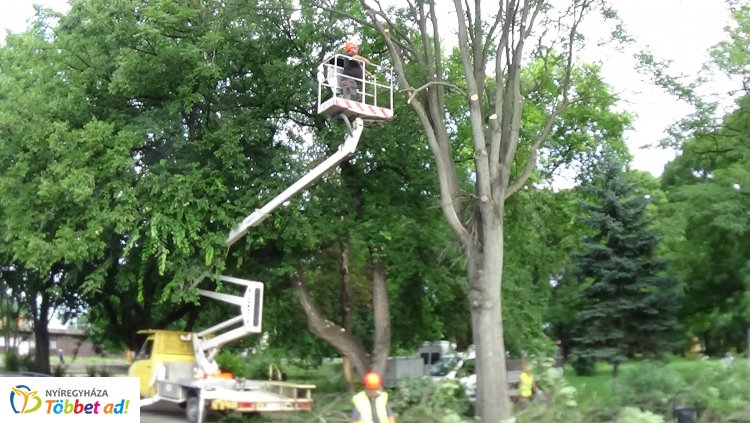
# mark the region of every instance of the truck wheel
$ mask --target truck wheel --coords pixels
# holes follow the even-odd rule
[[[198,423],[199,420],[202,422],[205,421],[206,414],[206,407],[203,408],[203,412],[199,419],[200,408],[200,402],[197,396],[194,394],[189,396],[187,400],[185,409],[186,411],[186,416],[187,420],[191,423]]]

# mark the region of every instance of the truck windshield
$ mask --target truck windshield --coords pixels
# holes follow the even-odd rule
[[[433,366],[431,368],[429,372],[429,376],[444,376],[448,374],[456,365],[458,360],[455,358],[444,358],[439,361]]]

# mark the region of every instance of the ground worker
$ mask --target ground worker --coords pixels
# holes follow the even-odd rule
[[[528,366],[528,362],[524,359],[522,363],[522,372],[519,377],[517,402],[523,407],[529,404],[535,392],[540,391],[534,379],[534,377]]]
[[[353,406],[351,419],[353,423],[396,423],[395,417],[391,408],[388,402],[388,394],[382,391],[382,378],[377,372],[369,371],[363,376],[363,383],[365,390],[358,393],[352,398],[352,402]]]

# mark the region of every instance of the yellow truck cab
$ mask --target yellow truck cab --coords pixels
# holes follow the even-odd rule
[[[137,333],[145,338],[129,369],[129,375],[140,379],[141,407],[163,401],[179,404],[185,408],[187,418],[191,423],[202,422],[208,409],[229,413],[288,412],[310,410],[313,404],[312,393],[314,385],[265,380],[250,380],[222,372],[215,359],[222,346],[261,331],[263,283],[223,275],[218,278],[224,283],[221,292],[198,289],[198,294],[239,307],[239,313],[225,321],[198,332],[186,332],[156,329],[141,330]],[[231,285],[241,287],[239,295],[231,294]]]
[[[138,334],[146,337],[140,349],[135,356],[132,364],[129,369],[129,376],[140,378],[140,397],[153,397],[156,393],[156,379],[164,377],[158,373],[165,370],[164,363],[188,363],[192,366],[196,362],[190,333],[165,330],[150,329],[138,331]]]

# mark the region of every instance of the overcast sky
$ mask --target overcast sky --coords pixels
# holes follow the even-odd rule
[[[629,33],[637,39],[637,44],[629,53],[638,48],[649,48],[657,58],[671,60],[670,73],[687,75],[688,80],[695,78],[703,65],[709,61],[708,49],[726,38],[723,28],[731,22],[728,9],[722,0],[616,0],[613,2]],[[626,136],[634,157],[634,167],[659,175],[665,163],[674,157],[674,152],[656,149],[644,150],[639,146],[652,144],[663,138],[667,127],[692,111],[688,105],[678,101],[652,85],[634,70],[635,62],[630,54],[619,54],[607,48],[599,48],[586,53],[589,60],[602,60],[602,71],[607,82],[614,87],[625,102],[619,106],[637,115],[633,130]],[[720,74],[713,83],[703,87],[701,94],[715,94],[722,98],[728,98],[728,92],[739,87]]]
[[[707,50],[725,37],[723,27],[729,23],[729,13],[722,0],[612,0],[630,34],[637,38],[637,47],[647,47],[659,58],[672,60],[671,71],[693,77],[708,60]],[[665,163],[674,157],[674,152],[659,150],[643,150],[638,147],[655,143],[664,136],[664,130],[691,110],[688,106],[677,101],[650,84],[634,70],[635,63],[631,57],[633,49],[625,53],[618,53],[610,47],[588,49],[583,56],[584,60],[602,62],[604,77],[624,101],[620,107],[637,115],[633,130],[626,135],[634,157],[634,167],[659,176]],[[67,10],[67,0],[4,0],[3,10],[0,16],[0,27],[16,32],[24,30],[33,13],[33,4],[37,3],[62,11]],[[703,91],[726,92],[732,88],[727,81],[719,81]]]

